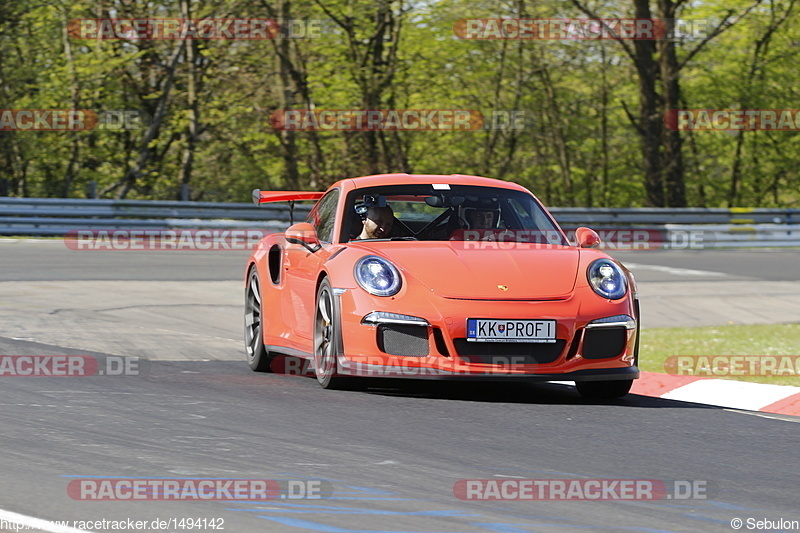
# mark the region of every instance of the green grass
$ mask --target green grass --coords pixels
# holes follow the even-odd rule
[[[795,373],[800,367],[800,324],[778,324],[776,325],[737,325],[683,328],[647,328],[642,330],[640,342],[639,363],[640,370],[661,373],[670,373],[664,364],[670,356],[728,356],[735,355],[758,356],[769,355],[790,356]],[[702,376],[781,385],[800,386],[800,377],[798,373],[768,376],[730,376],[707,374]]]

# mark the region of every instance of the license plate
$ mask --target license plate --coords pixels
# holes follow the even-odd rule
[[[552,320],[484,319],[467,319],[467,340],[473,342],[517,342],[550,343],[556,342],[556,321]]]

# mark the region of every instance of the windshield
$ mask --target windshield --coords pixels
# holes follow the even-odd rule
[[[473,186],[420,184],[379,187],[355,190],[349,194],[344,212],[352,214],[345,217],[342,240],[384,239],[403,240],[448,240],[452,241],[489,240],[536,243],[567,246],[568,242],[538,202],[526,192],[499,188]]]

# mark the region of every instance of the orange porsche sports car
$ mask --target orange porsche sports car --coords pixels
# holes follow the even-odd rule
[[[639,311],[634,278],[624,266],[596,248],[601,239],[589,228],[578,228],[574,246],[538,199],[522,186],[509,182],[474,176],[386,174],[338,181],[327,192],[253,191],[254,202],[317,200],[306,221],[262,238],[247,262],[245,284],[245,337],[248,363],[254,371],[269,371],[277,355],[309,361],[320,384],[326,388],[342,387],[353,377],[395,377],[452,379],[574,381],[581,395],[597,398],[623,397],[639,374],[637,366]]]

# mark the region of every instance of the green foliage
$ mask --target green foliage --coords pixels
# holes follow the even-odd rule
[[[520,182],[549,205],[640,206],[645,204],[640,138],[626,109],[636,115],[639,90],[635,68],[621,45],[612,41],[461,40],[452,30],[458,19],[488,17],[585,17],[570,1],[518,2],[471,1],[405,2],[394,0],[284,0],[278,4],[232,0],[186,0],[193,17],[276,17],[279,9],[290,9],[290,18],[325,21],[319,38],[250,41],[82,40],[67,36],[67,23],[73,19],[107,17],[133,18],[180,17],[182,0],[138,1],[51,1],[17,0],[0,4],[0,109],[44,109],[135,110],[148,118],[139,130],[62,132],[0,131],[0,178],[8,181],[11,195],[86,197],[92,181],[104,197],[170,199],[179,198],[185,155],[194,154],[188,182],[193,200],[246,201],[252,188],[324,188],[337,179],[373,171],[478,174]],[[761,4],[739,22],[709,42],[681,71],[681,99],[684,108],[796,108],[800,74],[793,67],[800,52],[800,25],[793,1]],[[797,206],[800,177],[797,156],[800,138],[796,132],[696,132],[682,136],[686,186],[690,206]],[[480,111],[487,119],[500,112],[520,109],[525,115],[524,129],[482,129],[474,131],[328,132],[280,132],[269,123],[272,113],[288,105],[293,108],[336,109],[460,109]],[[744,11],[751,1],[684,3],[681,19],[718,21],[737,10]],[[633,16],[633,3],[591,2],[603,16]],[[195,83],[198,115],[196,139],[191,136],[192,75]],[[677,43],[678,58],[681,62],[702,39],[698,37]],[[148,132],[149,119],[158,120],[160,104],[165,111],[157,131]],[[195,46],[194,70],[188,65],[186,46]]]

